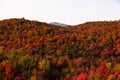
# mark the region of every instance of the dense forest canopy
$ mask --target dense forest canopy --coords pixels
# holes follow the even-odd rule
[[[23,18],[21,19],[8,19],[0,21],[0,80],[120,80],[120,21],[109,21],[89,22],[85,23],[74,26],[69,26],[63,27],[57,26],[50,24],[45,23],[36,21],[31,21]]]

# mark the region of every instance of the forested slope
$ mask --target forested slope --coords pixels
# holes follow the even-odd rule
[[[120,80],[120,21],[113,21],[107,22],[109,21],[89,22],[74,26],[70,26],[62,27],[36,21],[31,21],[23,18],[21,19],[12,19],[0,21],[0,80]]]

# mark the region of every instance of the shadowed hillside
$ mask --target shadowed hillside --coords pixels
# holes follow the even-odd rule
[[[36,21],[31,21],[23,18],[21,19],[12,19],[0,21],[0,80],[120,80],[120,21],[115,21],[107,22],[109,21],[89,22],[74,26],[70,26],[62,27]]]

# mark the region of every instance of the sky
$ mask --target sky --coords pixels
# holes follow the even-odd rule
[[[120,20],[120,0],[0,0],[0,20],[12,18],[23,18],[31,20],[36,20],[42,22],[48,22],[46,23],[52,22],[56,22],[65,23],[71,25],[75,25],[86,22],[93,21],[101,21]]]

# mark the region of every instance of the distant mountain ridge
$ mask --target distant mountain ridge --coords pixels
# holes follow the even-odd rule
[[[63,26],[61,27],[69,26],[67,24],[56,22],[52,22],[48,24],[52,24],[58,26]]]

